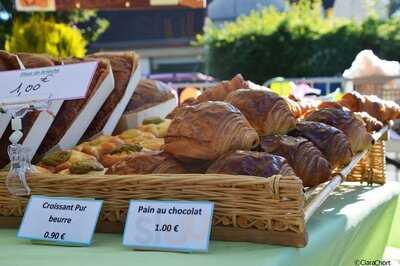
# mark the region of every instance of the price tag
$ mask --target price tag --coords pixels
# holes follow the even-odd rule
[[[91,244],[94,232],[102,205],[103,201],[99,200],[67,198],[61,198],[38,196],[32,196],[30,199],[17,235],[17,237],[33,240],[49,241],[53,243],[64,245],[68,245],[87,246]]]
[[[210,202],[167,201],[142,201],[132,200],[130,202],[127,219],[124,232],[123,241],[123,245],[137,249],[154,250],[165,250],[187,252],[207,252],[209,243],[213,210],[214,203]]]
[[[42,100],[47,100],[50,95],[50,100],[63,100],[76,99],[85,97],[91,81],[94,75],[97,66],[97,62],[87,62],[76,64],[48,67],[0,72],[0,77],[2,89],[0,92],[0,103],[12,101],[12,103],[26,102],[32,99],[39,100],[38,97]]]

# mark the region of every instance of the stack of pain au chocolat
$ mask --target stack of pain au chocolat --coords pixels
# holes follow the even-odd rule
[[[196,99],[189,99],[170,113],[166,119],[150,118],[140,127],[126,131],[117,136],[102,136],[90,142],[85,142],[71,150],[48,154],[38,165],[44,171],[75,174],[96,173],[111,175],[122,175],[164,173],[186,174],[185,173],[245,175],[267,177],[275,175],[296,175],[301,179],[305,187],[312,187],[329,180],[334,172],[347,165],[355,154],[369,148],[373,143],[372,133],[379,130],[389,121],[400,117],[400,107],[393,102],[385,101],[373,96],[363,96],[356,92],[347,93],[339,102],[308,101],[282,97],[266,88],[244,80],[240,74],[229,81],[224,81],[206,91]]]

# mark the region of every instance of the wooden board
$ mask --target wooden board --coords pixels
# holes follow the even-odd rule
[[[264,231],[253,229],[247,229],[224,226],[212,226],[211,239],[213,240],[235,242],[249,242],[256,243],[277,245],[299,247],[305,247],[308,240],[307,232],[301,233],[268,231]],[[122,233],[124,227],[123,223],[113,222],[107,222],[99,221],[96,228],[96,232],[101,233]],[[10,217],[0,216],[0,228],[7,228],[14,229],[18,228],[21,221],[21,217]]]

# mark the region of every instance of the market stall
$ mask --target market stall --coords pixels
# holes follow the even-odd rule
[[[56,59],[46,55],[0,52],[0,77],[7,86],[21,80],[40,80],[38,84],[5,92],[1,102],[2,120],[0,162],[3,170],[0,174],[0,228],[19,228],[18,236],[44,244],[85,245],[90,247],[54,247],[47,245],[34,245],[28,241],[10,238],[16,231],[12,229],[0,229],[5,240],[21,248],[10,248],[10,253],[27,251],[18,264],[36,260],[37,249],[50,253],[46,263],[55,263],[51,258],[71,257],[82,262],[87,260],[98,264],[130,260],[142,263],[150,259],[168,264],[191,261],[195,264],[219,264],[229,256],[239,262],[255,258],[255,264],[287,264],[294,261],[307,265],[317,260],[320,264],[345,265],[357,259],[375,259],[381,257],[389,236],[400,190],[398,183],[385,184],[385,143],[392,120],[400,118],[400,106],[396,103],[353,91],[333,102],[318,98],[300,99],[291,95],[281,96],[238,75],[227,81],[220,82],[178,105],[176,96],[167,85],[153,80],[139,80],[138,58],[133,52],[91,54],[82,59]],[[85,211],[81,205],[83,201],[98,202],[97,209],[79,223],[69,226],[79,218],[55,216],[51,211]],[[171,204],[167,214],[194,216],[189,219],[173,218],[169,224],[160,218],[163,210],[155,212],[151,204]],[[129,237],[143,231],[143,226],[152,226],[153,240],[136,240],[140,244],[130,242]],[[71,231],[78,232],[88,224],[89,218],[93,225],[85,241],[70,238]],[[134,251],[122,245],[140,249],[188,252],[201,251],[209,254],[186,254]],[[131,225],[130,221],[141,213],[154,219]],[[75,75],[74,90],[55,90],[72,81],[71,75]],[[177,244],[166,235],[170,232],[185,237]],[[41,215],[31,209],[50,210],[50,217]],[[173,204],[189,204],[188,209],[177,210]],[[44,202],[32,207],[38,195]],[[115,233],[110,235],[93,234],[95,228],[98,232]],[[186,238],[198,243],[194,249]],[[149,207],[131,207],[139,202]],[[70,203],[79,201],[79,209]],[[60,85],[45,86],[51,81]],[[124,232],[123,243],[119,237]]]

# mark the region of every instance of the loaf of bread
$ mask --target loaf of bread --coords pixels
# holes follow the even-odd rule
[[[70,58],[62,61],[65,65],[78,63],[96,61],[98,62],[97,68],[94,75],[89,87],[86,98],[74,100],[68,100],[64,101],[61,107],[50,128],[40,146],[37,151],[37,158],[44,154],[57,144],[62,138],[72,123],[91,98],[107,76],[110,70],[108,61],[102,60]]]
[[[138,64],[138,59],[137,55],[132,52],[127,52],[125,53],[100,53],[91,55],[87,58],[101,59],[109,60],[114,78],[115,84],[114,89],[108,97],[103,105],[96,115],[87,129],[82,139],[83,140],[89,139],[102,131],[107,122],[115,108],[119,103],[123,97],[133,73],[136,69]]]
[[[132,97],[127,106],[125,111],[126,113],[137,112],[154,106],[158,104],[162,103],[175,97],[168,86],[162,82],[148,79],[145,79],[140,81]]]
[[[19,53],[18,57],[23,66],[28,69],[32,68],[47,67],[56,65],[49,57],[45,55],[31,54],[23,53]],[[0,142],[0,168],[2,168],[9,163],[9,159],[7,151],[8,146],[10,143],[9,138],[12,133],[12,131],[10,123],[1,137]],[[40,113],[35,111],[27,114],[25,116],[22,120],[22,127],[23,137],[22,142],[26,136],[29,132],[36,120]],[[18,64],[18,62],[15,55],[7,54],[3,54],[3,67],[8,66],[15,67],[15,64]]]
[[[14,54],[9,53],[5,51],[0,50],[0,71],[3,71],[16,70],[20,69],[20,66],[18,62],[17,56]]]
[[[300,137],[294,137],[283,135],[272,135],[261,138],[261,146],[264,151],[284,157],[292,168],[298,177],[301,178],[305,187],[313,187],[327,181],[331,178],[331,165],[316,146],[311,142],[304,138]]]
[[[322,152],[325,157],[330,163],[333,169],[342,167],[342,166],[346,165],[351,161],[352,157],[351,145],[347,139],[347,136],[340,130],[336,128],[326,124],[318,122],[304,121],[297,123],[296,129],[289,134],[297,137],[301,136],[309,140]]]
[[[241,151],[234,151],[221,156],[208,168],[207,173],[221,174],[242,175],[269,177],[275,175],[296,175],[284,157],[269,154],[265,152]]]
[[[249,150],[259,144],[259,138],[257,132],[252,128],[247,120],[238,109],[228,103],[215,101],[216,102],[205,102],[192,106],[185,106],[179,111],[169,127],[165,140],[164,150],[181,160],[214,160],[220,156],[230,151],[239,150]]]
[[[241,111],[253,127],[257,130],[258,134],[262,136],[276,134],[284,134],[293,129],[296,124],[296,119],[290,110],[285,99],[274,93],[264,90],[256,90],[240,89],[229,94],[225,101],[233,105]]]

